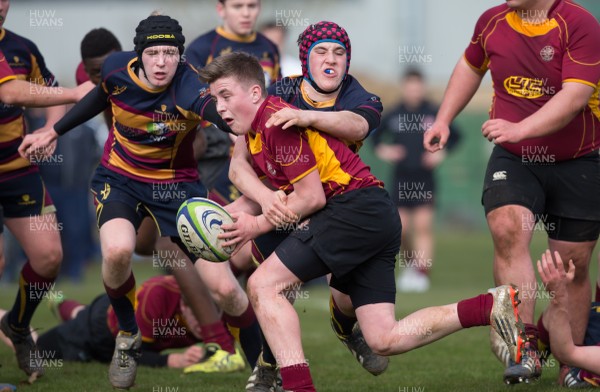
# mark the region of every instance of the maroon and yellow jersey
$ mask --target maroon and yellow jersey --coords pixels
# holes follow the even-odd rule
[[[137,61],[136,53],[132,52],[119,52],[111,55],[104,62],[102,72],[102,87],[108,96],[112,108],[113,122],[105,146],[101,164],[110,170],[141,182],[189,182],[198,180],[197,164],[193,154],[192,144],[196,128],[202,120],[202,116],[207,105],[212,103],[208,86],[200,82],[198,75],[186,62],[180,62],[173,80],[169,85],[155,89],[148,88],[138,77],[133,68]]]
[[[504,143],[502,147],[519,156],[536,154],[553,155],[557,161],[575,158],[599,149],[600,143],[600,110],[599,104],[600,78],[600,24],[587,10],[570,0],[557,0],[547,14],[536,15],[534,10],[523,12],[530,12],[527,19],[540,21],[536,24],[521,19],[520,15],[505,4],[490,9],[479,18],[470,44],[465,52],[465,59],[474,69],[482,73],[490,69],[494,87],[494,94],[489,118],[498,118],[517,123],[534,113],[562,89],[563,83],[581,83],[593,87],[595,91],[584,110],[562,129],[550,135],[526,140],[516,144]]]
[[[136,304],[135,315],[137,324],[142,336],[143,342],[150,344],[153,351],[161,351],[166,349],[187,347],[199,342],[185,322],[181,312],[180,302],[181,298],[180,289],[173,276],[158,276],[145,281],[139,288],[136,294]],[[107,317],[108,326],[115,337],[119,329],[116,315],[111,305],[108,310]]]
[[[303,129],[294,127],[284,130],[279,127],[266,128],[265,124],[272,114],[286,107],[295,108],[278,97],[268,96],[259,109],[252,124],[252,131],[245,136],[248,149],[253,158],[252,163],[255,171],[261,177],[266,176],[274,187],[283,190],[287,195],[293,191],[293,184],[303,178],[314,170],[318,170],[327,200],[333,196],[357,189],[374,186],[383,187],[383,183],[370,173],[370,168],[361,161],[360,157],[356,154],[342,141],[334,137],[310,128]]]
[[[43,57],[33,42],[6,29],[0,29],[0,49],[3,53],[1,65],[11,67],[14,78],[28,81],[41,87],[32,86],[32,91],[37,88],[42,89],[46,86],[57,86],[54,76],[47,68]],[[24,107],[0,103],[0,180],[4,180],[29,173],[37,170],[37,166],[32,166],[28,160],[20,157],[17,150],[26,132],[24,117]],[[4,77],[0,77],[0,81],[6,80]]]

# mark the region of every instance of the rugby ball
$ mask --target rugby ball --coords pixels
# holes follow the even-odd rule
[[[177,229],[180,238],[190,252],[197,257],[214,262],[222,262],[228,260],[236,246],[224,247],[222,245],[223,240],[216,237],[224,231],[220,228],[224,224],[230,224],[234,222],[228,212],[220,204],[205,198],[195,197],[185,201],[180,207],[177,214]]]

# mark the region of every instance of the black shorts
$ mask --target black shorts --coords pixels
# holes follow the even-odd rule
[[[56,358],[71,361],[87,362],[93,360],[103,362],[110,362],[114,351],[115,339],[108,327],[107,320],[107,313],[110,303],[108,296],[104,294],[99,296],[88,306],[78,313],[76,317],[40,335],[37,341],[38,348],[42,351],[51,350],[56,353]]]
[[[260,264],[266,260],[275,250],[294,230],[277,230],[277,229],[257,237],[257,238],[252,241],[252,258],[256,265]]]
[[[496,145],[489,160],[485,176],[482,200],[486,214],[495,209],[507,205],[520,205],[530,210],[534,215],[536,221],[543,221],[543,227],[548,232],[548,236],[553,239],[573,242],[594,241],[598,238],[600,231],[600,157],[597,151],[575,159],[547,164],[534,164],[530,162],[524,162],[522,158],[511,153]]]
[[[275,251],[283,264],[303,282],[332,273],[331,286],[350,296],[355,308],[366,304],[387,302],[395,303],[395,287],[394,268],[400,245],[401,225],[397,210],[386,191],[376,186],[352,191],[330,198],[325,207],[310,217],[307,225],[301,226],[291,233]]]
[[[149,216],[153,219],[159,231],[159,236],[179,237],[176,225],[176,215],[179,208],[184,201],[193,197],[207,197],[207,190],[200,181],[190,182],[158,183],[149,183],[137,181],[109,170],[101,165],[97,168],[91,183],[91,190],[94,195],[98,227],[102,226],[106,222],[114,218],[123,218],[129,220],[137,230],[143,218]]]
[[[38,171],[31,171],[31,167],[23,170],[23,175],[18,175],[7,180],[0,182],[0,206],[3,210],[3,214],[0,214],[0,235],[3,231],[3,224],[4,218],[19,218],[43,215],[49,213],[54,213],[56,209]]]
[[[434,175],[433,171],[421,170],[412,171],[396,170],[394,178],[393,189],[391,193],[392,199],[399,208],[404,208],[411,209],[423,206],[432,205],[435,203],[434,194],[435,196],[435,188]]]

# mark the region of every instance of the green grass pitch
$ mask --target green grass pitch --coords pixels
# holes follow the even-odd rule
[[[305,353],[310,365],[317,390],[321,392],[354,391],[383,392],[488,391],[555,391],[564,390],[555,385],[559,367],[555,361],[545,368],[543,378],[533,385],[506,386],[502,384],[502,368],[491,352],[488,343],[489,328],[475,328],[459,332],[429,346],[392,358],[387,372],[376,378],[365,372],[334,336],[329,327],[327,290],[321,286],[308,286],[301,294],[296,306],[301,318]],[[492,248],[489,234],[482,232],[444,232],[437,235],[437,248],[432,275],[432,289],[426,294],[398,294],[397,299],[397,315],[402,316],[423,307],[449,303],[484,292],[493,285],[492,272]],[[136,385],[131,391],[170,392],[207,391],[216,392],[243,391],[249,372],[228,374],[198,374],[183,376],[179,369],[154,369],[141,367],[138,372]],[[107,365],[95,363],[82,364],[64,363],[47,371],[45,376],[31,386],[21,385],[17,390],[31,392],[41,391],[88,392],[112,390],[107,379]],[[85,283],[79,286],[58,283],[55,288],[66,296],[87,302],[102,291],[99,267],[97,263],[87,270]],[[0,346],[0,382],[19,384],[26,376],[17,368],[15,359],[5,346]],[[44,301],[35,316],[33,325],[42,332],[56,323]],[[134,269],[138,283],[160,272],[148,262],[135,262]],[[14,298],[16,286],[6,284],[0,287],[0,307],[7,308]],[[532,244],[533,255],[540,255],[545,246],[544,235],[537,233]],[[597,258],[594,254],[591,276],[596,278]],[[541,299],[536,310],[540,313],[546,302]]]

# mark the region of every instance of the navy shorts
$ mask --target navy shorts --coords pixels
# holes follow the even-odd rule
[[[544,220],[543,225],[551,239],[573,242],[595,241],[600,233],[600,204],[598,200],[600,193],[600,157],[597,151],[572,160],[542,163],[526,162],[522,158],[507,151],[499,146],[495,146],[489,160],[485,176],[482,200],[486,214],[495,209],[507,205],[519,205],[531,210],[536,220]]]
[[[401,235],[401,225],[396,207],[385,190],[376,186],[352,191],[330,198],[324,208],[309,217],[307,224],[296,229],[278,246],[275,252],[284,265],[303,282],[332,273],[330,285],[342,292],[349,295],[355,308],[367,304],[387,302],[394,303],[396,290],[394,273],[395,261],[399,251]]]
[[[31,171],[31,168],[26,168],[23,175],[16,176],[4,181],[0,182],[0,206],[4,212],[0,216],[0,233],[3,233],[3,218],[18,218],[43,215],[49,213],[54,213],[56,209],[38,171]]]
[[[147,216],[153,219],[159,231],[160,236],[178,237],[176,222],[176,215],[179,208],[184,201],[193,197],[207,197],[207,190],[199,180],[194,182],[150,183],[138,181],[112,171],[100,165],[97,169],[91,183],[91,190],[94,195],[98,227],[100,228],[105,222],[115,218],[123,218],[129,220],[137,230],[142,219]]]

